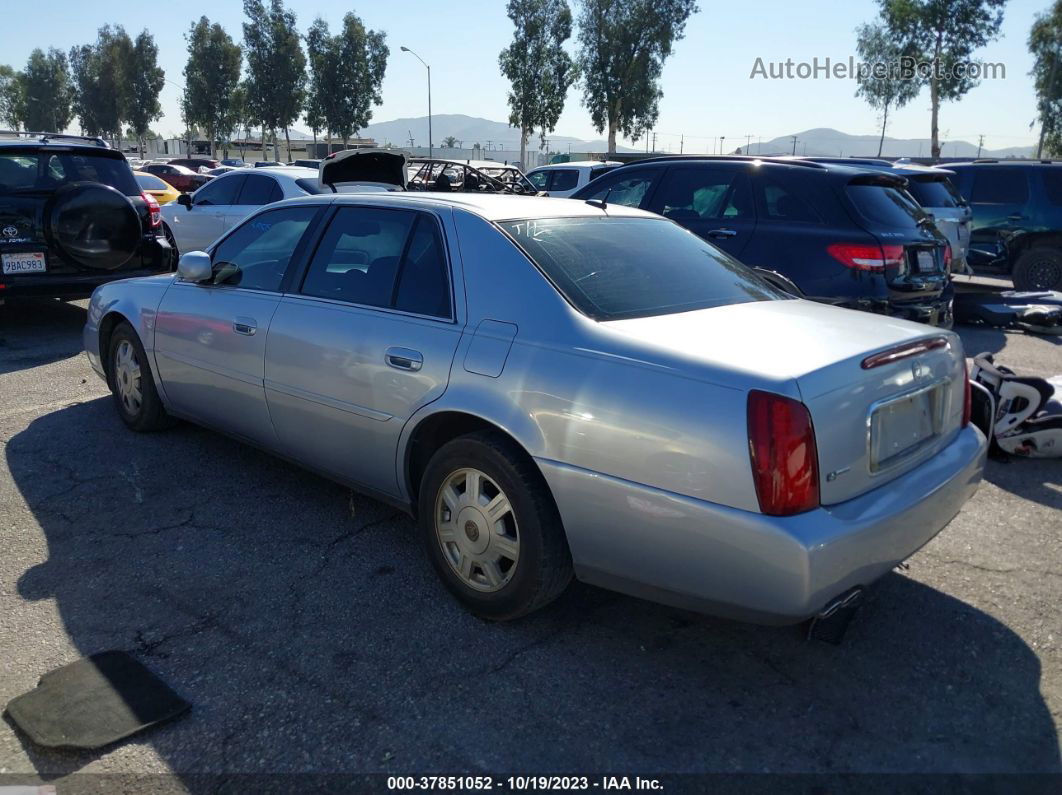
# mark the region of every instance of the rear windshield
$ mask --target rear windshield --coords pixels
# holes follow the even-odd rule
[[[115,188],[128,196],[139,196],[141,192],[126,160],[82,151],[47,150],[25,152],[8,150],[0,152],[0,192],[51,192],[66,184],[83,181],[99,182]]]
[[[294,180],[297,186],[307,193],[313,195],[325,193],[326,191],[321,185],[317,178],[301,178]]]
[[[670,221],[659,219],[593,217],[514,220],[499,224],[571,303],[584,314],[596,320],[613,320],[675,313],[732,304],[789,297],[767,284],[739,262]]]
[[[957,208],[962,202],[961,197],[956,190],[947,179],[937,179],[925,181],[918,181],[912,178],[908,185],[908,191],[918,202],[923,208]]]
[[[866,220],[879,227],[906,229],[915,229],[926,215],[906,191],[885,185],[863,184],[855,184],[846,186],[846,192],[858,211]]]
[[[135,178],[140,186],[145,190],[166,190],[169,188],[168,184],[152,174],[136,174]]]

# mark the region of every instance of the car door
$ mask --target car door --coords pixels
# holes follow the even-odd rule
[[[283,198],[283,192],[277,180],[270,175],[262,174],[249,174],[242,175],[243,181],[239,193],[229,206],[225,208],[223,222],[224,228],[230,228],[234,226],[260,207],[279,200]]]
[[[225,220],[231,204],[235,201],[243,181],[243,174],[221,176],[211,181],[195,192],[190,198],[190,204],[184,207],[176,206],[168,213],[168,222],[180,252],[205,250],[226,231],[231,227]]]
[[[686,164],[673,166],[666,171],[647,208],[672,220],[735,257],[739,257],[750,241],[757,222],[750,180],[743,164]]]
[[[292,260],[303,254],[299,242],[306,238],[323,205],[306,205],[266,211],[250,219],[219,243],[211,254],[215,277],[212,283],[194,284],[176,280],[163,296],[155,322],[155,361],[168,403],[178,414],[270,447],[277,446],[263,392],[264,356],[269,324],[279,302],[284,279]]]
[[[265,371],[266,398],[283,453],[343,480],[386,494],[397,495],[399,491],[395,461],[398,439],[404,424],[418,408],[438,398],[447,386],[451,364],[461,335],[443,224],[450,216],[397,208],[337,206],[298,290],[282,297],[269,329]]]
[[[584,189],[577,191],[579,199],[604,201],[608,204],[618,204],[631,207],[646,208],[652,195],[656,182],[663,172],[663,166],[647,167],[622,169],[607,175],[589,184]]]
[[[966,175],[968,181],[967,195],[974,215],[974,227],[970,248],[978,253],[971,258],[978,264],[993,264],[996,259],[1005,255],[1006,240],[1017,231],[1025,228],[1028,221],[1026,210],[1029,199],[1028,169],[1014,166],[978,166],[967,169]]]

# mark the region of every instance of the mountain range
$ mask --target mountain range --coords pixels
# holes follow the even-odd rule
[[[873,157],[878,155],[879,135],[853,135],[829,128],[816,128],[762,142],[751,142],[748,155],[794,154],[793,137],[796,137],[795,155],[833,156],[856,156]],[[942,157],[976,158],[997,158],[1032,157],[1034,147],[1013,147],[1001,149],[979,149],[976,144],[960,140],[950,140],[942,142]],[[931,154],[929,138],[901,139],[885,136],[881,155],[887,157],[927,157]]]

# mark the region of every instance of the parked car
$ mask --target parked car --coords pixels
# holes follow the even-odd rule
[[[975,270],[1009,273],[1017,290],[1062,290],[1062,161],[1011,161],[981,160],[970,163],[948,164],[947,168],[958,176],[957,187],[969,202],[973,212],[973,227],[970,261]]]
[[[238,167],[243,167],[247,165],[242,158],[226,158],[221,160],[221,165],[225,166]]]
[[[571,577],[662,602],[765,622],[796,622],[846,603],[937,534],[975,491],[982,475],[987,440],[969,421],[970,394],[960,339],[950,332],[793,298],[773,288],[727,254],[666,219],[620,205],[471,194],[451,195],[398,193],[306,196],[260,209],[203,252],[184,253],[176,275],[105,286],[93,295],[83,339],[90,363],[109,384],[119,416],[133,431],[153,430],[178,417],[222,430],[415,514],[426,553],[446,586],[473,612],[494,619],[511,619],[543,606],[563,591]]]
[[[160,206],[174,201],[180,196],[180,192],[176,190],[173,186],[152,174],[146,172],[134,171],[133,173],[140,188],[146,193],[154,197]]]
[[[907,179],[907,191],[922,208],[931,215],[938,229],[945,237],[951,247],[951,273],[972,273],[967,261],[972,229],[972,211],[954,184],[955,173],[942,168],[910,163],[897,164],[885,160],[869,158],[803,157],[799,159],[823,163],[873,168],[902,176]]]
[[[525,195],[536,195],[541,193],[516,166],[490,161],[457,160],[434,158],[410,158],[407,165],[408,178],[406,188],[412,191],[452,192],[498,192]]]
[[[169,242],[175,257],[185,251],[204,249],[248,215],[263,205],[287,198],[323,192],[316,172],[308,169],[281,167],[255,170],[237,169],[217,177],[191,195],[183,194],[176,203],[165,206],[162,213],[163,232]]]
[[[207,157],[185,157],[183,158],[175,158],[168,161],[171,165],[183,166],[199,174],[201,169],[212,169],[222,165],[220,161],[216,159]]]
[[[261,161],[257,161],[253,164],[255,168],[272,167],[281,167],[285,165],[277,161],[271,161],[263,160]]]
[[[140,188],[123,155],[98,139],[64,135],[23,134],[0,142],[0,300],[28,295],[69,298],[88,296],[96,286],[112,280],[164,271],[170,266],[169,248],[160,234],[161,222],[158,201]]]
[[[197,173],[186,167],[169,163],[149,163],[142,167],[142,171],[155,175],[183,193],[195,191],[210,180],[209,176]]]
[[[207,170],[205,173],[210,176],[217,176],[237,169],[237,167],[229,166],[219,166],[219,167]]]
[[[878,170],[797,160],[730,156],[677,156],[646,159],[615,169],[576,192],[571,198],[640,207],[670,218],[746,264],[781,274],[805,296],[818,301],[944,326],[951,325],[953,289],[950,282],[947,241],[905,189],[905,178]]]
[[[322,159],[297,159],[287,164],[290,166],[318,169]]]
[[[621,165],[619,161],[573,161],[568,163],[545,165],[532,170],[525,175],[538,190],[548,192],[549,196],[562,198],[567,197],[591,181]]]

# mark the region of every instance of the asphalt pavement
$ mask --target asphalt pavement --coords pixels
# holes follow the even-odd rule
[[[127,649],[194,705],[185,717],[98,753],[36,749],[7,722],[0,722],[0,785],[21,773],[67,784],[70,773],[119,775],[113,789],[143,790],[136,777],[161,775],[149,789],[209,789],[214,774],[363,772],[475,774],[741,772],[1059,772],[1062,709],[1062,461],[990,462],[981,490],[943,533],[909,561],[911,567],[880,580],[841,646],[805,641],[798,628],[767,628],[697,615],[575,584],[556,604],[520,622],[498,626],[472,618],[447,595],[419,550],[412,522],[392,509],[229,439],[187,424],[150,436],[127,431],[80,350],[85,303],[42,302],[0,308],[0,705],[35,686],[41,674],[96,651]],[[1016,370],[1050,376],[1062,373],[1060,340],[984,329],[959,329],[971,354],[985,349]]]

